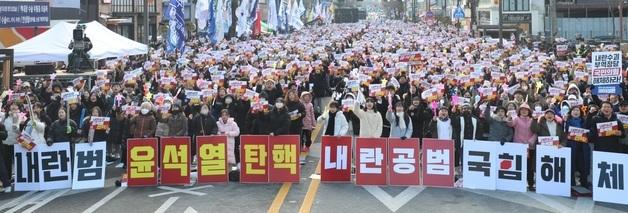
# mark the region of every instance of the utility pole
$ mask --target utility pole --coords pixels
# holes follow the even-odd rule
[[[414,22],[418,21],[416,19],[416,4],[417,0],[412,0],[412,21]]]
[[[503,0],[499,0],[499,15],[498,13],[499,19],[499,47],[502,48],[503,46],[503,11]]]
[[[556,35],[557,35],[557,23],[556,4],[556,0],[550,0],[551,25],[551,33],[550,37],[551,39],[550,43],[554,43]]]
[[[620,0],[619,7],[618,5],[619,11],[619,20],[620,26],[619,41],[620,45],[623,40],[624,28],[623,12],[624,4],[625,0]]]
[[[150,31],[149,20],[150,19],[149,14],[148,7],[148,0],[144,0],[144,6],[143,4],[144,14],[144,28],[143,39],[145,43],[145,44],[149,45],[149,37],[148,35]]]
[[[477,17],[476,15],[477,11],[476,9],[477,5],[476,0],[470,0],[471,18],[471,36],[472,34],[474,38],[475,36],[475,30],[477,27],[477,20],[476,22]]]

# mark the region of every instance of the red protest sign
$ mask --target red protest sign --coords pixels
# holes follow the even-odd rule
[[[427,186],[444,187],[454,187],[454,144],[453,140],[441,140],[424,138],[422,149],[423,175],[423,185]]]
[[[321,139],[321,177],[322,182],[351,182],[351,172],[350,168],[351,162],[352,138],[347,136],[346,137],[322,136]]]
[[[419,148],[419,139],[411,139],[403,140],[390,138],[388,141],[388,162],[389,166],[388,175],[390,185],[420,185]]]
[[[157,167],[157,163],[158,155],[157,150],[158,146],[158,142],[157,138],[137,138],[133,139],[128,139],[127,144],[127,162],[128,186],[154,186],[158,184]]]
[[[267,150],[269,137],[261,135],[244,135],[240,137],[240,145],[241,165],[240,182],[245,183],[264,183],[268,182],[269,178],[268,171],[268,154]]]
[[[299,153],[298,148],[300,143],[300,139],[299,135],[283,135],[281,136],[270,136],[268,149],[269,157],[269,164],[268,168],[269,178],[269,182],[300,182],[300,174]]]
[[[223,136],[197,136],[196,139],[197,161],[197,166],[198,176],[197,183],[201,183],[228,182],[227,157],[227,136],[221,135]]]
[[[356,185],[387,185],[387,172],[386,174],[387,163],[386,159],[387,153],[387,138],[356,138]]]
[[[160,140],[160,160],[161,164],[160,169],[161,176],[160,181],[162,185],[184,185],[190,183],[190,137],[162,137]]]

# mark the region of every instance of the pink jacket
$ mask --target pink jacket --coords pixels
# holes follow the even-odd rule
[[[532,147],[533,145],[536,141],[537,136],[531,131],[530,127],[532,123],[533,119],[534,118],[524,117],[517,117],[512,121],[508,123],[508,125],[514,128],[514,132],[513,139],[514,142],[528,144]]]
[[[224,131],[227,136],[227,160],[229,164],[236,164],[235,155],[235,137],[236,137],[240,134],[240,130],[237,124],[236,122],[235,124],[234,118],[229,118],[227,122],[228,123],[224,123],[220,117],[216,123],[218,127],[218,134],[220,134]]]
[[[316,125],[316,121],[313,108],[313,104],[312,103],[308,103],[302,102],[305,108],[305,116],[302,121],[303,123],[303,127],[302,129],[308,130],[312,130]]]

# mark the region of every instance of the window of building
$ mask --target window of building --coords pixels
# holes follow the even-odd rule
[[[529,11],[530,9],[530,0],[502,0],[503,11]]]

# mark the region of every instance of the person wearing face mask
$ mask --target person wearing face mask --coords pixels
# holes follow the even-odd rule
[[[391,128],[390,134],[389,138],[400,138],[403,140],[412,137],[413,128],[411,119],[409,115],[405,112],[405,108],[403,107],[403,103],[399,102],[395,106],[394,112],[391,106],[386,115],[386,119],[390,122]]]
[[[359,119],[360,125],[359,137],[368,138],[378,138],[381,136],[383,125],[383,121],[380,113],[377,111],[375,101],[374,99],[370,97],[366,99],[365,108],[363,109],[360,108],[359,103],[356,102],[353,111]]]
[[[259,125],[268,125],[272,126],[269,135],[285,135],[289,134],[290,126],[291,123],[287,108],[285,107],[283,98],[277,98],[275,102],[275,106],[270,115],[270,119],[271,123],[269,125],[268,123],[264,124],[260,123]]]
[[[192,133],[193,143],[194,143],[192,147],[195,147],[195,141],[196,136],[213,135],[217,134],[218,130],[216,123],[217,120],[212,115],[209,109],[209,105],[203,104],[200,109],[200,113],[194,116],[192,120],[190,128]],[[192,156],[196,155],[196,149],[192,148]]]
[[[78,125],[72,120],[67,120],[67,115],[65,109],[60,109],[58,112],[59,119],[53,122],[50,128],[48,134],[47,143],[50,147],[53,143],[65,142],[69,142],[73,143],[76,141],[71,140],[77,133],[77,129]]]
[[[62,89],[61,85],[55,83],[52,87],[52,95],[50,98],[50,102],[47,102],[46,107],[46,113],[52,122],[53,121],[58,119],[58,112],[61,107],[61,102],[62,98],[61,97]]]
[[[140,114],[133,117],[130,121],[130,136],[133,138],[143,138],[154,137],[156,128],[156,122],[155,117],[151,114],[152,104],[149,102],[142,102],[140,110]]]
[[[182,111],[181,106],[178,104],[174,104],[172,107],[171,111],[171,115],[168,117],[166,122],[168,127],[168,136],[184,136],[188,135],[188,119]]]
[[[489,133],[488,138],[489,141],[496,141],[501,143],[508,142],[512,141],[513,133],[513,129],[507,125],[510,117],[506,116],[506,109],[501,106],[497,106],[494,112],[494,115],[491,115],[490,107],[487,105],[484,112],[484,117],[488,124]]]
[[[587,188],[589,188],[590,184],[588,180],[588,177],[590,169],[591,150],[588,144],[571,140],[567,140],[567,146],[571,148],[572,173],[571,178],[571,182],[572,186],[576,186],[576,178],[575,172],[578,171],[580,179],[580,186]],[[576,107],[572,107],[566,119],[564,131],[569,132],[571,127],[578,128],[586,128],[585,119],[582,117],[583,113],[579,107],[575,106]]]
[[[618,153],[628,153],[627,146],[620,143],[620,139],[625,137],[625,133],[623,129],[619,127],[623,127],[623,123],[617,119],[617,115],[614,113],[612,104],[609,102],[602,102],[601,107],[598,114],[592,118],[590,125],[589,141],[593,142],[594,146],[594,151],[600,151]],[[612,130],[599,129],[603,126],[613,126]],[[618,128],[613,128],[616,124]]]
[[[323,131],[324,131],[323,135],[330,136],[343,136],[347,135],[348,129],[349,129],[347,120],[341,111],[340,114],[338,109],[339,105],[337,102],[332,101],[328,107],[328,112],[323,114],[317,118],[317,122],[323,122]]]
[[[235,137],[238,137],[240,133],[240,129],[236,123],[235,124],[234,118],[230,117],[229,111],[224,108],[221,112],[221,116],[216,123],[218,130],[218,135],[223,135],[227,136],[227,161],[231,166],[236,165],[239,161],[239,144],[236,143]],[[239,164],[238,167],[239,169]],[[236,169],[231,169],[234,170]]]
[[[527,177],[528,185],[533,187],[534,183],[534,172],[536,168],[535,165],[536,161],[535,154],[537,137],[534,132],[530,128],[534,119],[532,117],[532,111],[527,104],[521,104],[517,112],[517,117],[508,120],[508,125],[514,129],[513,134],[513,142],[517,143],[528,144],[528,151],[527,166],[528,172]],[[538,111],[543,110],[539,107]]]

